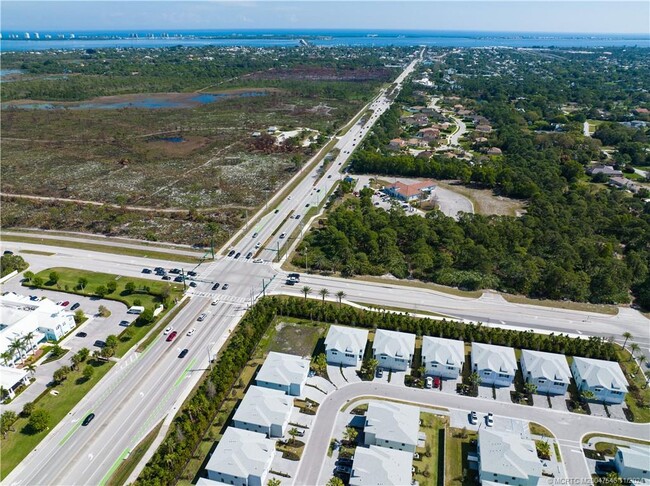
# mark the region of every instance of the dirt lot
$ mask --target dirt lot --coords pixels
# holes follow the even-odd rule
[[[486,189],[478,189],[466,187],[454,181],[436,181],[439,186],[450,190],[466,197],[471,201],[477,214],[490,215],[498,215],[519,216],[525,213],[525,206],[522,201],[494,195],[492,190]]]
[[[390,76],[391,70],[379,68],[371,69],[354,68],[348,69],[339,69],[327,67],[296,67],[288,69],[271,69],[267,71],[255,73],[248,78],[253,79],[271,79],[294,80],[313,80],[324,81],[328,80],[345,81],[358,81],[381,80],[385,79]]]

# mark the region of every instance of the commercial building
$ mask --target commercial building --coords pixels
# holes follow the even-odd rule
[[[431,193],[436,187],[434,182],[430,180],[423,181],[411,184],[406,184],[402,182],[398,181],[394,184],[386,188],[385,192],[390,196],[406,202],[429,198]]]
[[[412,482],[412,466],[413,456],[411,453],[398,450],[393,450],[375,446],[370,446],[369,448],[357,447],[355,451],[354,460],[350,477],[349,486],[401,485],[410,485]]]
[[[233,418],[234,427],[264,434],[268,437],[282,437],[286,432],[293,406],[293,399],[282,391],[256,386],[250,386],[243,399],[239,405]]]
[[[542,464],[537,456],[535,442],[529,439],[522,439],[520,435],[503,431],[497,431],[492,429],[480,428],[478,443],[479,469],[479,478],[482,484],[508,484],[512,486],[536,486],[542,478]]]
[[[310,361],[301,357],[284,353],[270,352],[267,357],[255,380],[256,385],[267,388],[279,390],[289,395],[298,396],[302,394],[309,372]]]
[[[435,376],[448,379],[455,379],[459,377],[465,362],[465,350],[463,341],[449,339],[436,337],[424,336],[422,339],[422,364],[425,368],[425,374],[429,376]]]
[[[391,402],[379,401],[371,401],[368,405],[364,430],[364,445],[373,445],[415,453],[418,441],[420,413],[419,407]]]
[[[527,383],[531,383],[537,386],[537,394],[564,395],[567,391],[571,376],[570,370],[565,356],[558,354],[528,350],[522,350],[520,362],[521,364],[523,377]]]
[[[578,357],[574,357],[573,362],[570,368],[578,388],[580,392],[591,391],[594,395],[593,401],[601,402],[611,404],[617,404],[623,402],[628,389],[628,383],[618,363],[617,362]]]
[[[206,471],[210,480],[237,486],[262,486],[266,484],[266,477],[269,471],[275,451],[275,443],[261,434],[228,426],[207,464]]]
[[[408,369],[411,363],[413,357],[415,346],[415,335],[413,334],[387,330],[382,329],[378,329],[375,334],[372,348],[373,350],[373,356],[378,362],[380,367],[388,370],[399,371],[404,371]]]
[[[515,354],[513,348],[482,343],[472,343],[471,353],[472,367],[473,372],[477,372],[481,380],[480,385],[492,385],[500,387],[506,387],[512,385],[517,368],[517,364]]]
[[[347,366],[358,366],[363,359],[364,352],[368,336],[368,331],[364,329],[360,329],[342,326],[331,325],[325,340],[326,355],[328,364]]]
[[[40,343],[50,340],[57,341],[76,327],[73,313],[68,311],[48,299],[32,300],[28,297],[10,292],[0,296],[0,353],[4,353],[11,349],[12,343],[18,340],[25,341],[24,351],[20,350],[13,350],[13,358],[12,363],[19,361],[21,357],[37,348]],[[31,334],[31,339],[28,344],[25,338]]]
[[[0,385],[9,398],[13,398],[15,395],[15,390],[22,385],[29,385],[30,383],[27,370],[4,366],[0,366]],[[0,396],[0,400],[4,398],[4,396]]]

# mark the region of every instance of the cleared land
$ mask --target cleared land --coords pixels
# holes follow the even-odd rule
[[[477,214],[490,215],[496,215],[519,216],[525,211],[525,206],[522,201],[495,195],[492,190],[486,189],[469,188],[453,181],[437,181],[437,185],[467,197],[472,203]]]

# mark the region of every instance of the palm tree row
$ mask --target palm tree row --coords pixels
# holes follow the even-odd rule
[[[322,288],[318,293],[321,295],[323,303],[326,297],[330,295],[330,291],[326,288]],[[311,287],[307,286],[303,286],[301,290],[304,295],[305,300],[312,291]],[[341,290],[335,294],[337,298],[340,306],[341,302],[346,296],[345,292]]]
[[[22,336],[17,337],[11,341],[7,350],[0,355],[0,359],[3,361],[5,366],[9,366],[14,364],[16,355],[17,353],[23,365],[28,352],[34,348],[33,342],[34,336],[34,332],[30,332]]]

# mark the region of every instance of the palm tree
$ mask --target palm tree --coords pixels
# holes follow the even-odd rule
[[[23,360],[22,351],[23,344],[22,346],[22,339],[18,338],[10,342],[9,349],[12,353],[12,356],[15,358],[16,353],[19,352],[18,353],[22,363]]]
[[[29,349],[29,351],[33,351],[34,346],[33,343],[34,336],[34,332],[28,332],[30,333],[26,333],[23,337],[24,342],[28,345]]]
[[[25,370],[29,371],[32,375],[32,376],[35,375],[35,372],[37,368],[32,362],[24,367]]]
[[[621,335],[625,338],[625,341],[623,345],[624,350],[626,346],[628,340],[633,338],[633,336],[628,330]]]
[[[322,288],[319,292],[320,296],[321,295],[323,303],[324,303],[325,297],[327,297],[329,294],[330,293],[328,289],[324,288]]]
[[[297,428],[293,427],[288,432],[288,433],[291,437],[290,441],[293,445],[295,442],[295,437],[299,435],[300,432],[299,432]]]
[[[342,302],[342,298],[343,300],[346,296],[345,292],[341,290],[336,293],[336,297],[337,296],[339,302],[339,306],[341,306]]]
[[[586,401],[592,400],[595,398],[595,394],[593,391],[589,390],[585,390],[581,392],[581,396],[585,402]]]
[[[638,362],[639,366],[641,366],[645,363],[646,363],[648,359],[646,355],[644,354],[639,354],[637,357]]]
[[[304,298],[306,299],[308,294],[311,293],[312,289],[308,286],[304,286],[302,289],[302,293],[304,294]]]
[[[4,363],[5,366],[9,366],[10,362],[11,363],[13,364],[13,360],[14,354],[9,350],[6,351],[0,354],[0,358]]]
[[[629,350],[630,350],[631,355],[631,359],[635,358],[634,357],[634,354],[639,351],[640,348],[638,344],[636,343],[631,343]]]
[[[650,370],[646,370],[644,373],[644,374],[646,378],[646,383],[644,388],[648,388],[647,387],[650,382]]]

